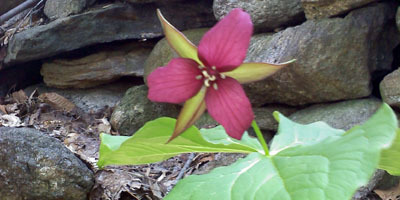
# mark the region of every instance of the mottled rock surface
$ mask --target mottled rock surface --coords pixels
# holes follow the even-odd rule
[[[316,19],[323,18],[340,15],[350,11],[351,10],[361,7],[372,2],[376,2],[379,0],[301,0],[301,3],[304,9],[307,19]]]
[[[302,110],[298,111],[291,115],[290,114],[290,119],[294,121],[299,123],[306,124],[312,123],[318,121],[323,121],[335,128],[347,130],[351,128],[356,125],[360,125],[369,119],[377,110],[381,106],[382,102],[380,100],[373,98],[367,98],[369,99],[352,100],[335,103],[319,104],[311,106]]]
[[[255,115],[255,119],[257,122],[257,124],[261,130],[273,131],[273,132],[277,131],[278,125],[278,123],[273,116],[273,111],[277,111],[286,116],[290,115],[298,110],[298,108],[285,106],[277,105],[269,105],[265,107],[256,108],[252,108]]]
[[[112,114],[110,122],[112,126],[115,130],[118,130],[121,135],[132,135],[147,122],[156,119],[160,117],[172,117],[177,118],[179,111],[179,106],[171,104],[151,102],[147,97],[147,87],[143,85],[141,86],[136,86],[129,89],[125,94],[121,101]]]
[[[398,69],[385,76],[383,80],[381,81],[380,86],[380,93],[382,97],[383,101],[391,106],[398,108],[400,108],[400,69]]]
[[[162,31],[160,23],[156,15],[156,9],[159,8],[170,22],[180,30],[202,27],[207,27],[211,26],[216,22],[212,12],[212,0],[201,1],[193,0],[188,0],[178,4],[144,4],[140,6],[133,6],[129,4],[116,4],[105,6],[80,14],[58,19],[48,24],[32,28],[16,34],[10,42],[7,51],[7,55],[4,62],[7,64],[26,61],[48,57],[64,52],[80,48],[89,45],[127,39],[142,39],[158,37],[162,35]]]
[[[67,149],[57,140],[48,136],[34,129],[24,128],[19,129],[15,128],[0,127],[0,186],[1,200],[42,199],[50,200],[65,199],[83,200],[87,199],[87,195],[94,183],[93,176],[93,172],[88,169],[86,165]]]
[[[379,69],[387,69],[391,67],[393,49],[398,43],[398,37],[388,38],[381,38],[388,31],[393,31],[393,20],[395,13],[393,6],[386,4],[377,4],[377,5],[356,10],[352,12],[344,18],[337,18],[308,21],[299,26],[293,27],[272,35],[258,35],[253,38],[246,61],[279,63],[294,59],[298,59],[294,63],[264,80],[244,86],[254,106],[261,105],[268,103],[281,103],[291,105],[299,105],[365,97],[371,94],[370,72]],[[382,45],[390,42],[390,46]]]
[[[88,113],[93,113],[104,112],[108,108],[114,107],[121,99],[128,88],[132,87],[136,83],[133,81],[126,80],[128,81],[120,81],[101,86],[95,88],[87,89],[64,89],[50,88],[43,84],[34,85],[29,87],[24,90],[28,95],[32,93],[36,88],[39,93],[54,92],[68,99],[78,107],[84,111]]]
[[[301,6],[300,0],[250,0],[246,1],[234,0],[215,0],[213,6],[214,14],[219,20],[228,13],[234,8],[241,8],[250,14],[253,23],[256,30],[271,30],[276,28],[299,23],[305,21],[303,9]]]
[[[86,7],[93,3],[95,1],[93,0],[47,0],[45,4],[44,11],[45,15],[49,18],[52,19],[56,19],[69,16],[70,15],[77,14],[83,11],[85,7]]]
[[[44,81],[49,86],[59,88],[88,88],[110,82],[125,76],[143,76],[144,62],[151,50],[152,46],[135,42],[124,44],[112,46],[109,46],[103,50],[98,51],[89,55],[77,58],[64,58],[48,61],[43,64],[41,71]]]

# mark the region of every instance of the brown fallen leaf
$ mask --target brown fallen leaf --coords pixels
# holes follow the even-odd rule
[[[6,108],[6,106],[4,105],[0,105],[0,111],[4,114],[8,114]]]
[[[74,106],[76,105],[64,97],[56,93],[44,93],[38,96],[39,100],[50,105],[52,107],[57,110],[62,110],[68,112],[70,112],[74,110],[76,106]]]
[[[383,190],[377,189],[373,191],[383,200],[400,200],[400,184],[398,184],[398,185],[394,187],[387,190]]]
[[[28,97],[23,90],[18,90],[20,91],[14,92],[11,94],[12,97],[15,101],[16,102],[19,104],[21,104],[25,103],[28,99]]]

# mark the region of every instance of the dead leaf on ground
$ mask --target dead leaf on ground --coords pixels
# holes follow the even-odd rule
[[[14,92],[11,94],[12,98],[17,102],[15,103],[21,104],[25,103],[26,101],[27,103],[28,97],[23,90],[18,90],[20,91]]]
[[[400,184],[398,184],[398,185],[390,189],[387,190],[383,190],[377,189],[373,191],[383,200],[400,200]]]
[[[74,110],[76,106],[74,106],[76,105],[64,97],[56,93],[44,93],[38,96],[39,100],[50,105],[51,106],[55,109],[58,110],[63,110],[67,112],[70,112]]]

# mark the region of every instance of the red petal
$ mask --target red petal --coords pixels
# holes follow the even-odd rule
[[[147,79],[149,88],[148,97],[151,101],[173,103],[181,103],[185,101],[195,95],[200,89],[204,81],[196,79],[196,76],[200,75],[201,73],[196,62],[190,59],[179,58],[175,58],[170,61],[167,66],[160,67],[155,70],[149,75]]]
[[[219,123],[223,126],[228,134],[232,137],[240,140],[245,130],[249,128],[254,118],[254,115],[252,110],[251,105],[243,89],[239,83],[232,78],[226,76],[226,79],[221,79],[216,82],[217,86],[217,90],[211,85],[207,91],[206,98],[206,104],[209,114]]]
[[[204,35],[199,44],[198,53],[200,60],[208,67],[214,66],[221,72],[229,71],[232,70],[241,64],[245,58],[249,44],[253,29],[253,26],[249,14],[237,8],[233,10]]]

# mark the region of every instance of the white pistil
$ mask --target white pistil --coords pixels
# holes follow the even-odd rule
[[[204,85],[207,87],[211,86],[210,85],[209,82],[210,80],[209,79],[205,79],[204,81]]]
[[[214,82],[213,87],[215,90],[218,90],[218,85],[215,83]]]
[[[221,73],[220,76],[223,80],[224,79],[227,77],[225,75]]]
[[[202,79],[203,76],[201,75],[197,75],[196,78],[196,80],[198,80]]]

